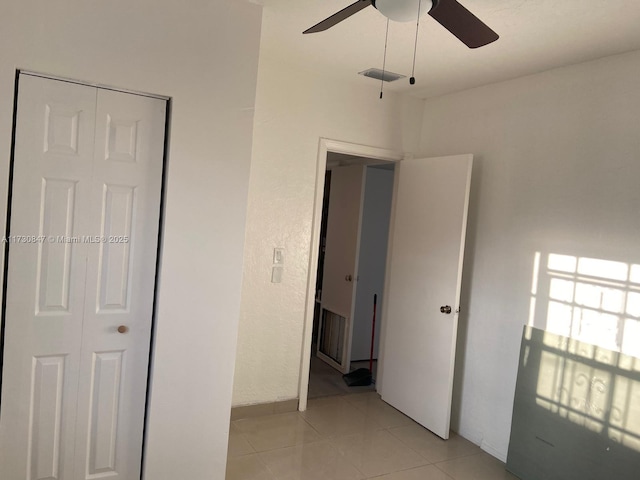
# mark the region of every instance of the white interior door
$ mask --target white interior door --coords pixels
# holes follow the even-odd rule
[[[473,155],[454,156],[424,159],[404,160],[397,164],[395,197],[394,201],[386,286],[386,301],[383,318],[384,340],[381,359],[382,375],[380,392],[384,400],[444,439],[449,436],[455,353],[463,258]]]
[[[355,288],[357,265],[357,254],[365,167],[360,165],[332,168],[329,200],[321,301],[322,312],[326,310],[345,318],[344,322],[334,325],[332,339],[338,348],[332,350],[339,352],[338,358],[333,355],[328,355],[322,351],[323,335],[326,335],[330,326],[321,313],[318,349],[318,357],[345,373],[349,371],[351,323]]]
[[[155,278],[163,161],[166,101],[22,74],[19,83],[16,140],[14,156],[6,300],[2,390],[0,409],[0,478],[37,480],[48,479],[139,478]]]

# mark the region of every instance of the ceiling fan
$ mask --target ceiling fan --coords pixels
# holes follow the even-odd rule
[[[391,20],[403,22],[418,20],[419,14],[427,13],[457,38],[470,48],[477,48],[496,41],[499,37],[496,33],[456,0],[359,0],[303,32],[305,34],[320,32],[328,29],[367,7],[372,6]]]

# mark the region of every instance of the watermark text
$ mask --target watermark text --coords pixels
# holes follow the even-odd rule
[[[108,243],[113,244],[124,244],[129,243],[130,237],[126,235],[80,235],[76,236],[56,235],[11,235],[2,238],[2,243],[27,244],[100,244]]]

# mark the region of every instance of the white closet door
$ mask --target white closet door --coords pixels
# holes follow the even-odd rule
[[[5,334],[0,422],[0,477],[10,479],[70,478],[73,463],[77,396],[85,289],[86,244],[63,242],[62,238],[81,236],[88,228],[87,198],[90,190],[94,145],[96,89],[62,82],[44,81],[37,77],[22,76],[20,82],[10,234],[17,237],[10,245],[6,297]]]
[[[166,101],[26,75],[20,75],[10,228],[11,240],[8,260],[2,392],[0,408],[0,478],[30,480],[104,478],[139,479],[158,231]]]
[[[76,449],[76,479],[92,478],[133,480],[139,478],[155,279],[166,102],[158,99],[99,89],[97,103],[94,169],[90,200],[90,229],[101,241],[88,244],[87,268],[79,392]]]

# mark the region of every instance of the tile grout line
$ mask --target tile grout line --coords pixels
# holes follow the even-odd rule
[[[482,456],[483,451],[472,453],[456,454],[452,457],[434,462],[415,448],[407,442],[413,438],[407,436],[405,441],[399,434],[399,429],[415,425],[420,427],[429,435],[435,435],[413,421],[409,424],[398,424],[393,416],[386,416],[385,404],[376,393],[377,398],[373,398],[372,392],[349,395],[338,395],[326,403],[322,401],[319,406],[312,405],[308,411],[319,409],[327,409],[330,416],[332,409],[346,408],[358,413],[358,417],[362,416],[363,426],[359,421],[354,424],[358,428],[353,431],[336,435],[333,430],[324,436],[301,411],[291,412],[273,413],[262,417],[275,419],[296,413],[292,423],[294,444],[259,451],[246,433],[238,426],[238,422],[246,421],[250,423],[252,419],[240,419],[231,421],[229,436],[231,438],[231,426],[235,431],[234,435],[243,440],[253,451],[240,455],[228,456],[228,460],[257,455],[258,462],[272,479],[277,480],[274,470],[270,468],[265,459],[265,455],[289,449],[302,449],[310,445],[324,443],[329,450],[340,458],[364,480],[374,479],[427,467],[434,467],[445,476],[447,480],[458,480],[444,469],[445,464],[468,458]],[[368,477],[364,471],[351,458],[339,445],[340,438],[358,436],[365,440],[377,432],[387,435],[406,451],[410,452],[425,463]],[[427,441],[425,447],[427,452],[430,447]],[[306,429],[314,435],[304,434]],[[260,429],[259,425],[253,428]],[[403,413],[397,412],[407,418]],[[465,441],[469,441],[461,437]]]

